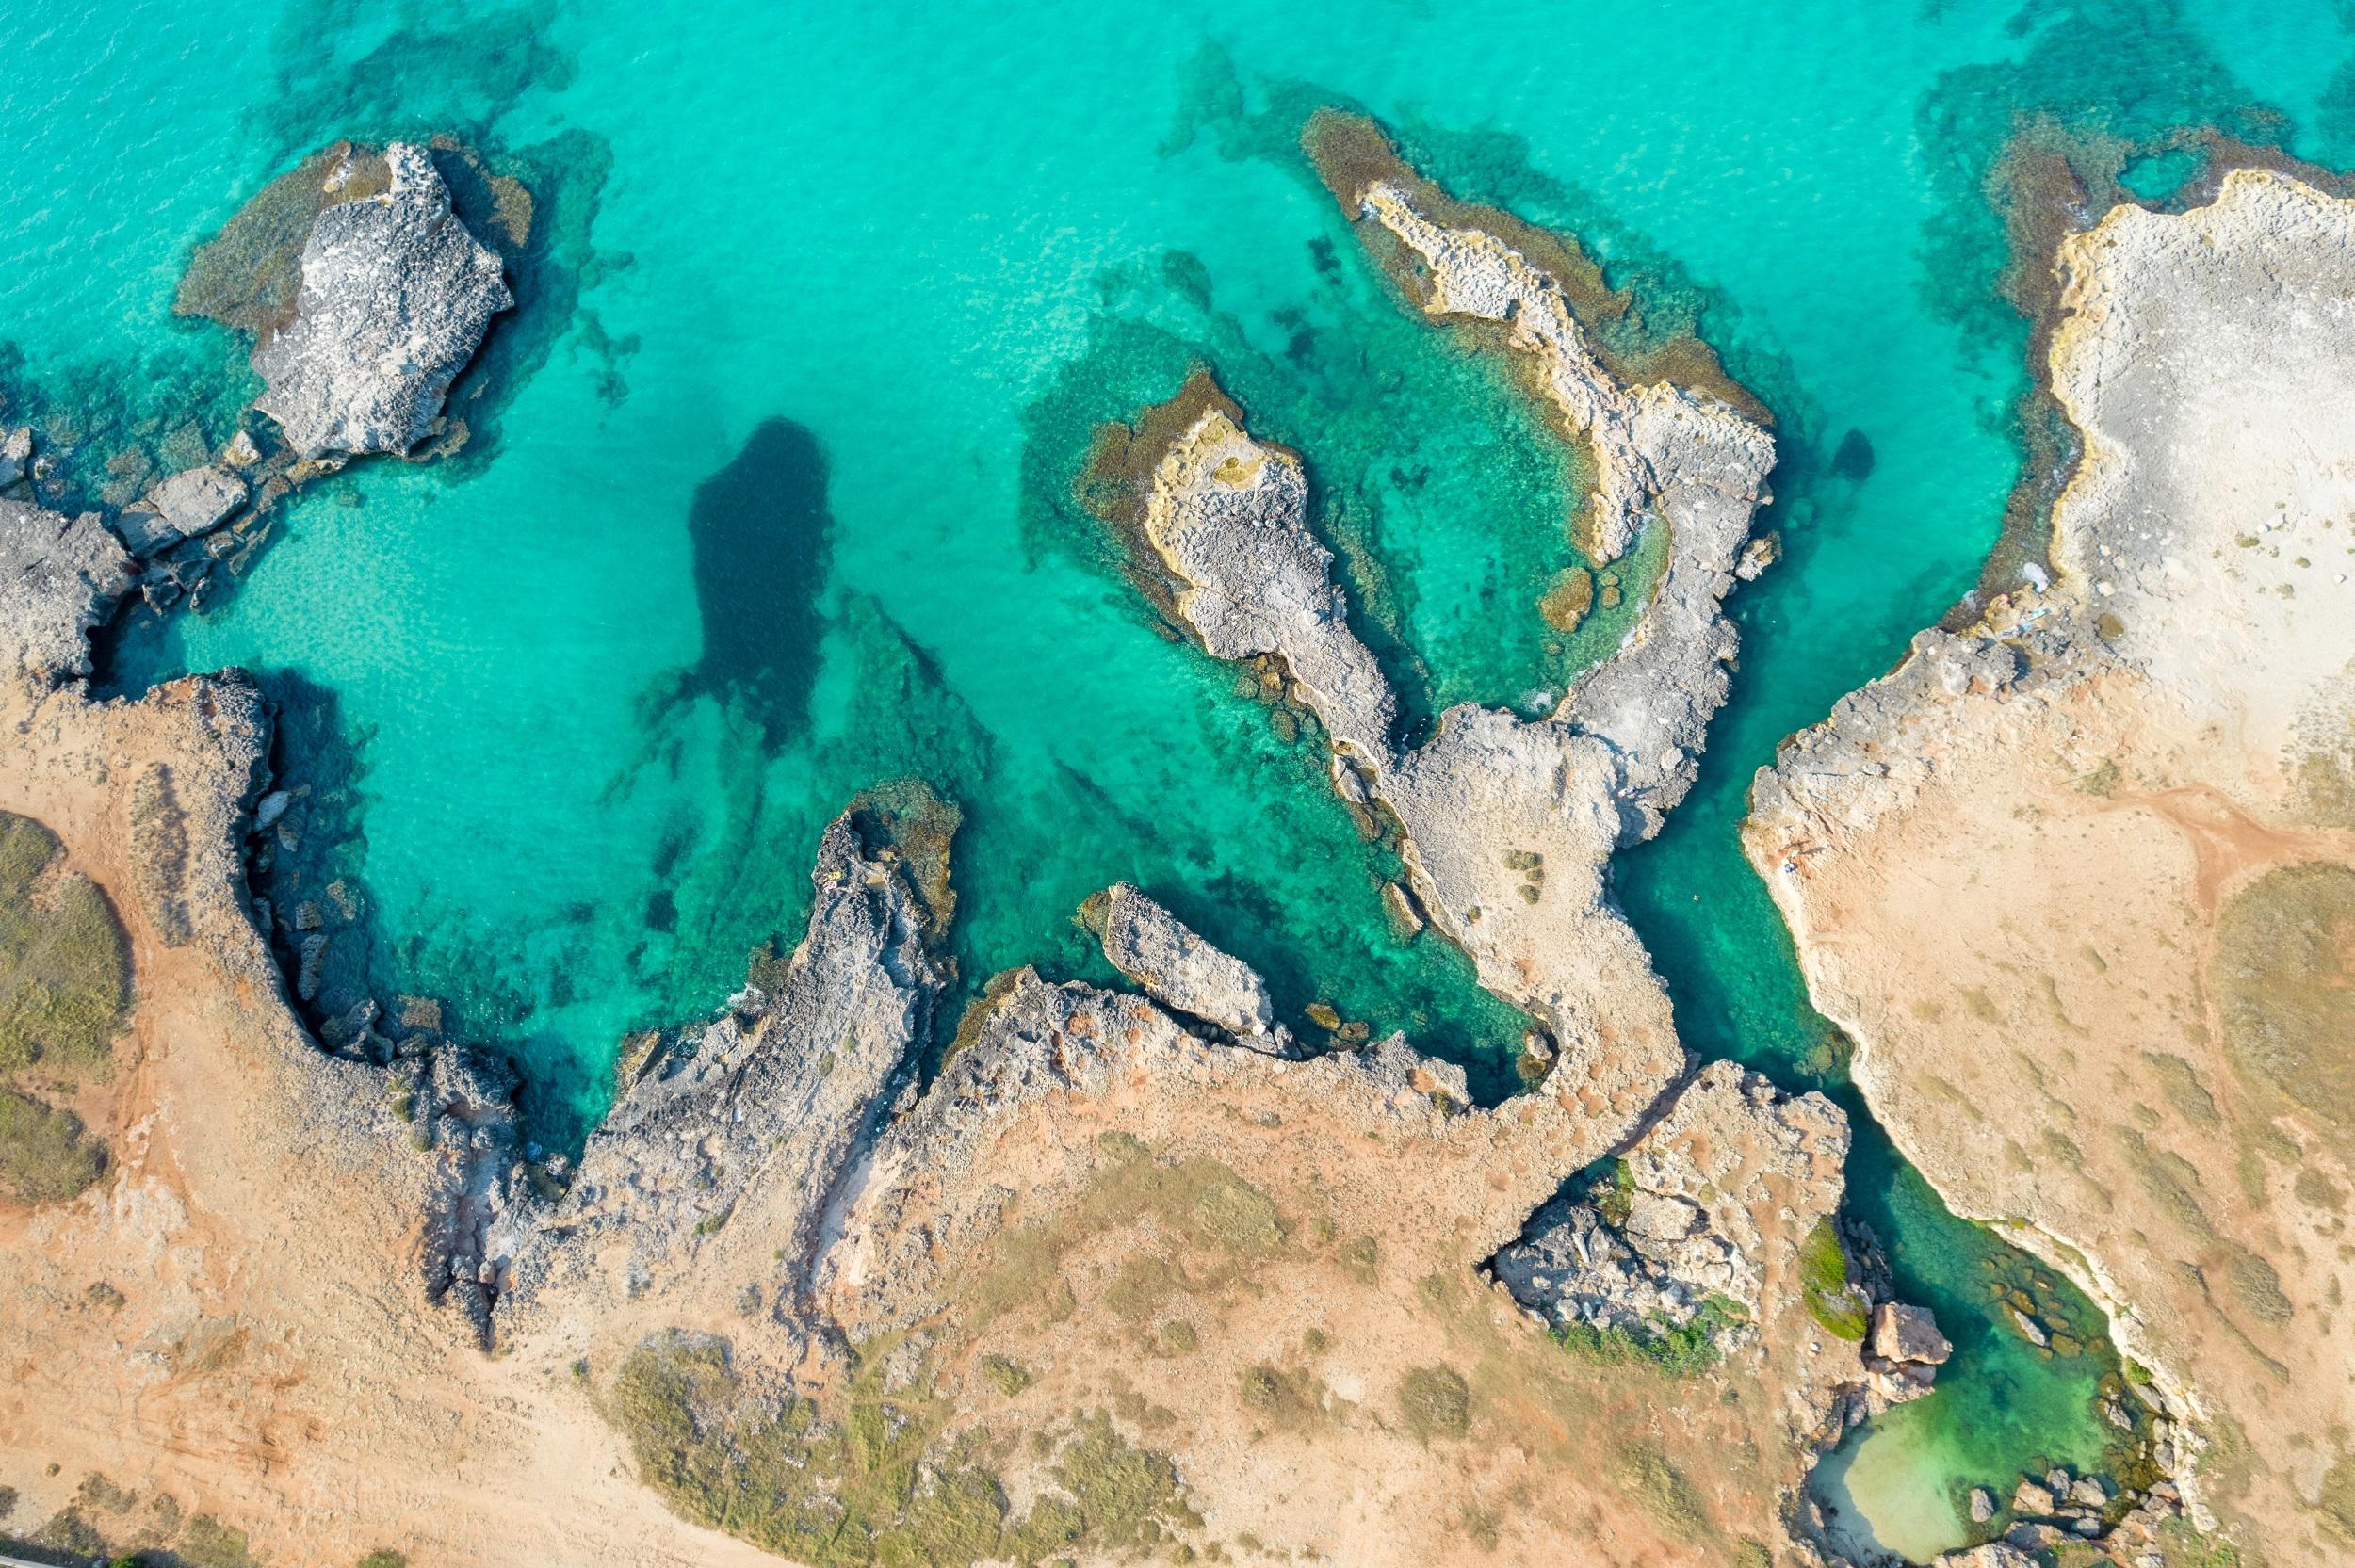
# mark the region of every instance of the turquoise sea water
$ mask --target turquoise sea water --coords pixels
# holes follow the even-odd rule
[[[2169,129],[2215,123],[2331,164],[2355,161],[2355,41],[2330,3],[1635,5],[1282,4],[1226,13],[1053,0],[981,7],[528,4],[450,14],[423,5],[42,6],[0,0],[0,387],[76,449],[75,477],[93,491],[124,447],[159,448],[192,412],[216,442],[252,388],[228,334],[168,315],[186,255],[262,183],[327,139],[455,132],[533,184],[542,227],[468,450],[442,468],[371,467],[303,499],[241,590],[203,616],[126,634],[118,679],[239,662],[265,672],[289,710],[289,767],[318,789],[311,832],[366,897],[365,978],[449,998],[465,1028],[519,1053],[552,1124],[594,1114],[622,1032],[706,1010],[739,981],[749,947],[798,926],[816,833],[853,791],[896,773],[925,775],[965,808],[958,950],[968,987],[1010,963],[1104,978],[1070,913],[1087,893],[1126,876],[1268,971],[1294,1013],[1313,999],[1466,1059],[1498,1094],[1519,1023],[1441,943],[1391,938],[1376,893],[1393,866],[1323,786],[1321,738],[1290,740],[1226,670],[1160,634],[1070,490],[1091,435],[1210,363],[1264,429],[1305,452],[1376,641],[1416,704],[1534,702],[1616,634],[1607,623],[1550,646],[1533,600],[1569,554],[1556,525],[1578,478],[1490,366],[1397,310],[1293,150],[1307,107],[1340,101],[1373,110],[1461,192],[1578,232],[1640,295],[1656,326],[1694,320],[1778,416],[1784,564],[1739,597],[1744,665],[1696,794],[1619,877],[1696,1048],[1837,1087],[1840,1064],[1734,837],[1748,777],[1782,736],[1884,667],[1973,580],[2021,463],[2009,423],[2026,331],[1995,293],[2004,240],[1983,177],[2006,137],[2040,122],[2135,141],[2134,189],[2165,192]],[[1860,1133],[1855,1204],[1962,1347],[1937,1395],[1873,1436],[1880,1459],[1848,1471],[1858,1504],[1917,1554],[1952,1536],[1955,1489],[2046,1459],[2094,1463],[2102,1440],[2085,1409],[2097,1364],[2042,1362],[1987,1317],[1990,1241],[1950,1220],[1868,1125]]]

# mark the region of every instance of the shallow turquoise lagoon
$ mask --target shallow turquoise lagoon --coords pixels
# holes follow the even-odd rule
[[[1316,999],[1465,1059],[1501,1093],[1519,1024],[1440,943],[1395,941],[1376,897],[1392,865],[1323,787],[1320,737],[1289,738],[1226,670],[1161,635],[1070,489],[1092,433],[1210,363],[1264,428],[1306,453],[1372,639],[1421,713],[1456,700],[1538,703],[1616,630],[1551,638],[1533,600],[1571,555],[1558,526],[1578,477],[1490,366],[1397,310],[1295,154],[1300,116],[1327,101],[1375,111],[1443,181],[1583,235],[1665,331],[1695,321],[1778,416],[1784,564],[1740,597],[1744,665],[1696,795],[1620,877],[1696,1048],[1837,1088],[1840,1063],[1734,837],[1747,779],[1779,737],[1882,669],[1973,580],[2021,463],[2008,424],[2026,333],[1995,292],[2004,243],[1983,175],[2020,124],[2116,134],[2148,154],[2127,178],[2153,195],[2176,181],[2166,133],[2209,123],[2330,163],[2355,161],[2355,48],[2331,3],[1633,5],[1286,4],[1224,12],[1047,0],[985,7],[537,4],[477,9],[265,3],[230,9],[0,3],[0,387],[65,442],[89,490],[125,446],[160,447],[190,415],[217,441],[252,388],[227,335],[168,315],[186,254],[268,178],[327,139],[456,132],[532,180],[543,229],[466,453],[441,468],[372,467],[307,496],[240,590],[202,617],[126,633],[117,679],[245,663],[288,703],[292,767],[335,805],[314,829],[368,897],[372,981],[449,997],[466,1027],[520,1054],[554,1123],[593,1114],[621,1034],[710,1008],[763,938],[794,932],[817,832],[857,788],[897,774],[926,776],[961,804],[959,956],[968,989],[1007,964],[1103,978],[1070,913],[1088,892],[1129,877],[1270,972],[1291,1010]],[[1957,1489],[2044,1459],[2092,1463],[2103,1442],[2085,1409],[2098,1364],[2041,1362],[1987,1317],[1985,1283],[2010,1256],[1945,1214],[1868,1125],[1860,1134],[1856,1204],[1963,1347],[1942,1387],[1845,1471],[1854,1504],[1910,1551],[1951,1533]]]

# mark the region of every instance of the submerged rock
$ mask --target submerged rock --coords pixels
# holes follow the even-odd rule
[[[22,502],[0,500],[0,668],[20,670],[41,684],[88,674],[91,670],[86,634],[106,620],[116,601],[133,586],[132,561],[94,512],[71,518]]]
[[[268,386],[255,406],[278,421],[298,455],[404,453],[431,431],[447,387],[472,356],[493,315],[513,304],[498,257],[466,230],[452,212],[449,192],[423,147],[395,142],[384,151],[390,188],[328,206],[318,214],[301,255],[301,284],[293,319],[257,348],[252,363]],[[331,192],[351,163],[346,158],[327,176]]]
[[[1274,1026],[1272,1003],[1262,978],[1247,964],[1216,948],[1132,885],[1123,881],[1108,891],[1102,943],[1106,960],[1159,1002],[1221,1028],[1242,1043],[1272,1049],[1289,1045],[1289,1035]]]

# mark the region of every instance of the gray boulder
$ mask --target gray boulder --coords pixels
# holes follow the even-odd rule
[[[21,502],[0,499],[0,677],[18,670],[43,685],[90,672],[87,633],[105,621],[132,583],[132,561],[94,512],[72,518]]]
[[[301,255],[301,282],[294,318],[255,351],[252,364],[268,386],[255,406],[279,423],[296,452],[303,458],[380,452],[405,453],[430,431],[449,384],[472,357],[493,315],[513,304],[497,257],[463,226],[452,211],[449,193],[424,148],[396,142],[385,150],[390,189],[325,207],[315,221]],[[347,172],[341,164],[328,177],[332,190]]]
[[[32,453],[32,432],[29,428],[0,429],[0,490],[21,480],[30,469]]]

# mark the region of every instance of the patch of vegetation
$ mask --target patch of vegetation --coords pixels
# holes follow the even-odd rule
[[[1589,1199],[1602,1219],[1615,1229],[1626,1226],[1630,1217],[1634,1188],[1632,1171],[1625,1159],[1615,1157],[1607,1162],[1589,1191]]]
[[[2201,1181],[2195,1168],[2172,1151],[2152,1149],[2141,1133],[2122,1127],[2111,1129],[2137,1183],[2182,1228],[2202,1238],[2214,1237],[2213,1225],[2195,1194]]]
[[[1662,1450],[1647,1444],[1633,1444],[1621,1448],[1609,1465],[1612,1481],[1668,1536],[1689,1542],[1704,1534],[1709,1527],[1703,1500],[1690,1480],[1671,1463]]]
[[[1690,1376],[1710,1368],[1721,1359],[1724,1334],[1748,1321],[1743,1307],[1730,1298],[1713,1294],[1704,1300],[1694,1317],[1680,1324],[1661,1318],[1637,1328],[1599,1329],[1584,1323],[1566,1324],[1552,1333],[1557,1344],[1582,1359],[1615,1365],[1650,1364],[1672,1376]]]
[[[2076,780],[2075,784],[2080,791],[2098,798],[2107,799],[2115,796],[2121,778],[2120,768],[2115,759],[2105,757],[2091,771]]]
[[[642,1477],[677,1512],[790,1559],[814,1564],[941,1568],[1001,1560],[1029,1564],[1068,1550],[1149,1547],[1174,1529],[1198,1527],[1167,1458],[1131,1446],[1100,1412],[1079,1418],[1051,1469],[1062,1493],[1048,1492],[1016,1519],[996,1476],[974,1463],[969,1443],[946,1433],[949,1412],[921,1375],[902,1393],[885,1388],[877,1353],[853,1376],[834,1410],[790,1394],[765,1398],[743,1385],[724,1338],[674,1334],[643,1343],[625,1360],[606,1401],[607,1416],[630,1445]]]
[[[112,1042],[122,1028],[128,997],[129,965],[124,937],[103,894],[86,878],[60,870],[61,845],[42,825],[24,817],[0,812],[0,1075],[36,1066],[52,1075],[105,1075]]]
[[[407,1568],[408,1560],[403,1553],[388,1548],[379,1548],[369,1552],[358,1560],[353,1568]]]
[[[2219,918],[2211,973],[2228,1054],[2236,1073],[2299,1106],[2322,1124],[2342,1155],[2355,1156],[2355,1057],[2342,1043],[2355,1037],[2355,870],[2331,864],[2309,864],[2273,870],[2228,901]]]
[[[1800,1245],[1797,1261],[1804,1301],[1810,1314],[1825,1331],[1843,1340],[1860,1343],[1865,1336],[1869,1319],[1869,1304],[1863,1292],[1849,1281],[1849,1261],[1835,1226],[1828,1217],[1819,1220]]]
[[[1469,1431],[1470,1400],[1469,1388],[1463,1377],[1450,1366],[1437,1366],[1411,1369],[1401,1382],[1398,1398],[1401,1415],[1409,1431],[1425,1444],[1437,1437],[1460,1438]]]
[[[2355,1456],[2342,1454],[2323,1476],[2316,1506],[2327,1526],[2344,1541],[2355,1545]]]
[[[1340,1249],[1337,1258],[1345,1270],[1360,1283],[1370,1285],[1376,1281],[1379,1262],[1379,1247],[1374,1237],[1368,1236],[1356,1237]]]
[[[209,1515],[199,1515],[189,1520],[183,1539],[175,1554],[189,1568],[260,1568],[250,1550],[246,1533],[224,1526]]]
[[[1020,1364],[1002,1354],[991,1353],[981,1357],[978,1366],[983,1374],[1002,1395],[1011,1398],[1029,1388],[1034,1380],[1027,1368]]]
[[[2168,1101],[2186,1121],[2201,1128],[2213,1129],[2220,1124],[2221,1118],[2215,1101],[2191,1064],[2181,1056],[2146,1052],[2143,1059],[2152,1071]]]
[[[1164,1354],[1175,1355],[1190,1354],[1198,1348],[1198,1334],[1193,1324],[1182,1319],[1170,1319],[1160,1326],[1160,1345]]]
[[[54,1107],[8,1088],[0,1087],[0,1194],[18,1202],[31,1204],[61,1202],[77,1196],[104,1174],[107,1156],[104,1145],[86,1138],[82,1121],[71,1111]]]
[[[2226,1280],[2234,1296],[2261,1323],[2275,1324],[2288,1321],[2294,1315],[2293,1305],[2283,1290],[2277,1271],[2268,1261],[2244,1249],[2236,1249],[2225,1263]]]

